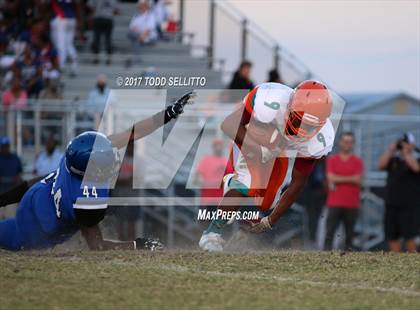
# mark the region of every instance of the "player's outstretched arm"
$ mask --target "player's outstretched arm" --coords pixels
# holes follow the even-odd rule
[[[243,106],[242,106],[227,116],[224,120],[221,125],[221,130],[229,137],[238,145],[240,146],[244,143],[247,131],[246,126],[249,124],[251,116],[245,109]]]
[[[134,249],[133,242],[121,242],[105,240],[103,238],[102,233],[98,225],[90,227],[85,226],[81,228],[81,232],[85,239],[90,250],[101,250],[122,249]]]
[[[159,250],[163,249],[163,244],[158,240],[147,238],[138,238],[133,241],[116,241],[103,239],[102,233],[98,225],[91,226],[93,227],[83,226],[81,227],[81,231],[87,243],[90,250],[129,250],[143,249],[152,251]]]
[[[292,205],[297,199],[300,193],[305,185],[307,180],[309,176],[296,169],[293,169],[291,182],[287,189],[282,196],[280,200],[276,206],[273,211],[268,217],[268,219],[271,225],[277,222],[280,218]]]
[[[23,181],[18,184],[12,188],[0,194],[0,207],[4,207],[8,205],[20,202],[20,201],[26,192],[32,185],[41,180],[45,177],[44,176],[42,177],[37,177],[29,180]]]
[[[151,117],[138,122],[133,126],[135,130],[131,129],[124,132],[112,135],[108,137],[116,148],[121,148],[127,145],[127,141],[136,140],[140,139],[150,134],[159,128],[173,119],[175,119],[184,112],[184,108],[186,104],[191,103],[193,98],[195,97],[195,93],[192,91],[187,93],[170,105],[164,110],[156,114]]]
[[[297,199],[305,184],[310,174],[300,170],[295,167],[292,172],[292,178],[290,183],[287,189],[284,193],[279,201],[270,215],[263,218],[258,224],[254,224],[249,230],[250,232],[257,233],[261,233],[271,229],[272,227],[281,217],[293,204]]]

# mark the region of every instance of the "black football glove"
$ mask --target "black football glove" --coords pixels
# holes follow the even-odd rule
[[[177,118],[178,116],[184,112],[184,106],[189,103],[193,103],[191,101],[196,95],[194,91],[190,91],[177,100],[171,105],[168,106],[165,111],[165,119],[169,120]]]
[[[155,251],[161,250],[165,247],[164,246],[158,239],[146,238],[138,238],[135,240],[136,248],[137,249],[142,249],[146,250]]]

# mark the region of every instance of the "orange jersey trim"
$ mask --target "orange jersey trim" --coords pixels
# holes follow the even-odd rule
[[[251,115],[253,111],[255,103],[256,94],[258,90],[258,87],[256,87],[248,93],[245,97],[243,101],[244,102],[246,111]]]

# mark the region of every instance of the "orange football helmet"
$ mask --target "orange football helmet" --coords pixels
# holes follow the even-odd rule
[[[332,99],[329,90],[324,84],[314,80],[307,80],[300,83],[295,89],[290,98],[288,106],[288,111],[285,116],[286,118],[286,125],[285,132],[287,137],[292,140],[299,140],[303,141],[308,140],[318,133],[319,131],[326,122],[332,111]]]

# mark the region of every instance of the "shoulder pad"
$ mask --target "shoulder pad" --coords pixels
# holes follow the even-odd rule
[[[320,158],[326,155],[331,152],[333,147],[335,136],[335,131],[332,124],[330,120],[328,119],[325,125],[321,129],[318,134],[313,137],[308,141],[302,145],[303,147],[299,151],[303,156],[307,157]]]
[[[254,104],[254,111],[256,119],[261,122],[268,123],[274,120],[277,116],[289,102],[290,96],[293,91],[291,88],[285,85],[277,83],[263,83],[258,86],[258,90],[255,97]]]

